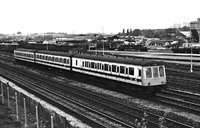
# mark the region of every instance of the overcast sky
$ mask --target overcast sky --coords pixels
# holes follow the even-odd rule
[[[115,33],[122,32],[122,28],[143,29],[147,29],[168,28],[174,24],[182,24],[183,22],[187,22],[196,21],[199,16],[200,18],[200,7],[199,9],[200,1],[198,0],[0,0],[0,17],[0,33],[7,34],[18,33],[16,32],[21,30],[22,34],[33,33],[57,32],[76,33],[94,33],[98,32],[111,33]]]

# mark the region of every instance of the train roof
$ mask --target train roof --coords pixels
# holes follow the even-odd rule
[[[68,57],[73,55],[74,53],[65,52],[57,51],[52,51],[42,50],[38,50],[37,53],[40,53],[52,55],[64,56],[68,56]]]
[[[13,51],[17,51],[28,52],[34,52],[38,50],[33,49],[29,49],[19,48]]]
[[[33,52],[47,54],[52,55],[65,56],[69,57],[72,56],[78,58],[93,60],[100,61],[104,61],[114,63],[128,64],[132,65],[145,66],[150,66],[163,65],[163,63],[161,62],[156,61],[152,60],[143,59],[139,59],[127,57],[117,57],[109,55],[110,56],[104,55],[105,56],[100,55],[86,54],[69,53],[67,52],[52,51],[42,50],[26,49],[20,49],[22,48],[16,50],[19,50],[17,51]]]
[[[106,56],[98,55],[82,54],[78,54],[74,55],[74,57],[86,59],[96,60],[110,62],[117,63],[128,64],[142,66],[150,66],[159,65],[163,65],[163,63],[157,61],[140,59],[125,57],[120,57],[108,56],[104,55]]]

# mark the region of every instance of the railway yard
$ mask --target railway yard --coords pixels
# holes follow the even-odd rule
[[[166,68],[167,84],[167,88],[153,95],[146,97],[136,95],[130,92],[123,91],[119,89],[102,88],[100,83],[86,79],[88,78],[74,78],[63,71],[50,71],[46,69],[36,68],[29,65],[24,66],[16,63],[12,53],[0,53],[0,77],[1,83],[7,81],[14,84],[33,95],[51,105],[55,107],[51,109],[47,107],[44,109],[41,104],[36,101],[27,100],[27,107],[28,117],[25,122],[23,113],[16,121],[16,110],[8,107],[7,99],[2,105],[2,97],[6,98],[6,94],[2,95],[2,83],[1,86],[0,123],[0,127],[7,127],[11,128],[24,127],[30,127],[35,128],[37,124],[37,117],[33,108],[36,106],[40,106],[39,121],[40,119],[39,127],[50,127],[52,124],[50,117],[54,117],[54,127],[62,128],[75,127],[114,128],[157,128],[161,127],[172,128],[196,128],[200,127],[200,67],[199,63],[200,59],[198,54],[181,54],[169,53],[147,52],[128,52],[104,51],[105,54],[119,56],[123,56],[135,58],[152,59],[163,62]],[[21,94],[11,88],[10,94],[13,98],[15,93]],[[15,100],[11,98],[11,103],[15,107]],[[59,112],[53,112],[54,108],[59,109]],[[62,116],[56,116],[55,113],[60,114],[62,110]],[[4,85],[5,91],[8,86],[5,82]],[[194,72],[190,72],[192,66]],[[8,113],[8,117],[6,117],[4,113]],[[97,51],[89,51],[93,53]]]

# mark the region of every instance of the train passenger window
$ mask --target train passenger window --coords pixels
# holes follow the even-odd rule
[[[112,67],[113,66],[109,65],[109,71],[112,71]]]
[[[52,57],[52,61],[54,61],[54,57]]]
[[[125,74],[128,74],[128,68],[126,66],[125,70]]]
[[[61,58],[60,57],[60,62],[63,63],[63,59]]]
[[[159,69],[160,77],[164,77],[164,68],[163,67],[159,67]]]
[[[64,63],[66,63],[66,58],[64,58]]]
[[[104,70],[107,71],[108,71],[108,64],[104,64]]]
[[[103,63],[102,65],[102,70],[104,70],[104,66],[105,67]]]
[[[95,63],[93,62],[91,62],[91,68],[94,68],[95,67]]]
[[[116,65],[112,65],[112,72],[116,72]]]
[[[95,63],[95,69],[97,69],[97,63]]]
[[[125,66],[120,66],[120,73],[124,74],[125,68]]]
[[[119,73],[119,66],[117,66],[117,73]]]
[[[134,68],[130,67],[129,68],[129,75],[134,75]]]
[[[159,76],[158,73],[158,67],[153,67],[153,77],[156,78]]]
[[[102,64],[100,62],[99,69],[102,70]]]
[[[82,61],[82,67],[84,67],[84,61]]]
[[[67,64],[69,64],[69,59],[67,59]]]
[[[100,69],[100,65],[101,64],[97,63],[97,69]]]
[[[76,65],[78,65],[78,60],[76,60]]]
[[[91,65],[89,61],[88,63],[88,67],[89,69]]]
[[[141,77],[141,69],[138,69],[138,76]]]
[[[152,73],[151,68],[146,68],[146,78],[152,78]]]

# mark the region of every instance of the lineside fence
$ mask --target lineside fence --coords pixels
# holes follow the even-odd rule
[[[17,90],[11,86],[10,87],[9,83],[4,83],[0,81],[0,89],[1,95],[0,100],[2,104],[7,105],[7,107],[11,110],[13,115],[17,121],[23,122],[23,124],[25,128],[32,127],[31,125],[35,125],[36,128],[72,128],[74,127],[70,125],[69,121],[66,120],[66,117],[64,117],[58,114],[52,110],[46,108],[36,101],[28,96]]]

